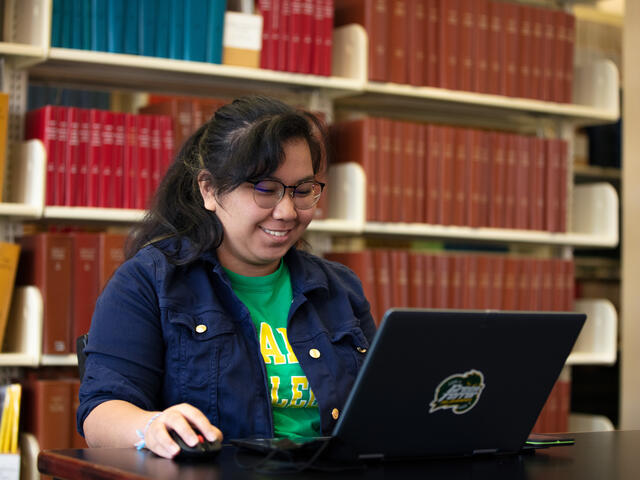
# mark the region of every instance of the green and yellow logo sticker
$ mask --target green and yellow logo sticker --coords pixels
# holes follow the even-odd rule
[[[439,384],[435,391],[434,399],[430,404],[429,414],[441,409],[449,409],[455,414],[464,414],[471,410],[477,403],[485,386],[484,379],[484,375],[478,370],[473,369],[461,374],[454,374],[448,377]]]

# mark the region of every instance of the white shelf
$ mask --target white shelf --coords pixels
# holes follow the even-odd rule
[[[42,328],[43,306],[42,297],[38,288],[34,286],[15,287],[11,307],[4,345],[6,351],[0,352],[0,366],[25,366],[34,367],[39,366],[42,348]]]
[[[142,220],[146,212],[146,210],[109,208],[79,207],[47,206],[44,207],[43,218],[54,220],[72,220],[98,222],[136,223]]]
[[[0,217],[17,217],[23,219],[33,219],[42,217],[44,200],[46,153],[41,140],[31,140],[21,144],[17,150],[17,158],[10,161],[7,178],[11,180],[6,183],[8,202],[0,204]]]
[[[617,313],[612,303],[606,299],[580,299],[575,301],[575,311],[587,314],[587,320],[567,361],[569,365],[595,364],[610,365],[616,363],[617,353],[617,336],[618,322]]]
[[[59,355],[49,354],[43,354],[40,359],[40,365],[45,366],[77,366],[77,358],[76,354]]]

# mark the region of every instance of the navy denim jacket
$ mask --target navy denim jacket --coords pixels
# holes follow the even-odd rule
[[[111,399],[125,400],[147,410],[161,410],[178,403],[187,402],[197,407],[229,438],[256,436],[273,437],[270,390],[256,332],[247,309],[234,293],[227,276],[213,252],[186,266],[175,266],[154,246],[146,246],[118,269],[97,301],[89,335],[85,373],[81,387],[77,420],[80,433],[85,418],[98,404]],[[375,333],[375,326],[359,280],[352,271],[343,266],[292,248],[284,259],[290,271],[293,299],[288,320],[288,338],[318,400],[322,434],[331,433]],[[318,350],[321,355],[312,357],[309,353],[312,348]]]

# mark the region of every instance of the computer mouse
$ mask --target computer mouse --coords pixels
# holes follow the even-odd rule
[[[173,458],[176,460],[201,460],[210,459],[217,456],[222,446],[220,440],[208,441],[201,433],[196,430],[195,431],[200,441],[194,446],[189,446],[178,433],[170,429],[169,433],[172,438],[180,447],[180,453]]]

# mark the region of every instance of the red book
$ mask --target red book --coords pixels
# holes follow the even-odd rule
[[[389,31],[388,69],[390,82],[401,84],[408,84],[408,58],[409,48],[408,44],[409,40],[408,35],[410,21],[408,15],[408,0],[395,0],[389,3],[390,10],[388,27]]]
[[[490,257],[486,255],[478,255],[476,263],[476,271],[477,269],[476,277],[477,284],[476,301],[476,306],[473,308],[482,309],[490,309],[492,304],[491,303],[492,283],[491,285],[491,267],[492,263]]]
[[[565,12],[558,10],[552,11],[555,35],[554,40],[554,48],[553,69],[551,83],[551,100],[558,102],[565,102],[565,97],[564,91],[565,87],[565,74],[566,64],[565,55],[567,54],[566,47],[566,37]]]
[[[569,431],[569,420],[571,405],[571,383],[570,379],[563,379],[562,377],[557,381],[558,395],[558,417],[556,421],[557,426],[556,431],[564,433]]]
[[[75,176],[72,174],[71,186],[72,184],[72,206],[86,206],[88,203],[88,173],[90,152],[91,122],[90,110],[86,109],[79,109],[78,162],[78,169]]]
[[[481,227],[480,211],[481,203],[481,190],[484,186],[482,181],[481,158],[481,132],[476,129],[465,129],[466,135],[463,140],[468,146],[468,154],[466,164],[466,170],[468,178],[468,182],[466,204],[467,220],[466,225],[473,227]]]
[[[474,91],[475,87],[473,82],[474,78],[475,60],[474,48],[476,44],[475,32],[474,11],[473,4],[475,0],[459,0],[459,12],[458,19],[459,23],[458,34],[458,89],[466,91]]]
[[[41,233],[20,238],[21,250],[16,282],[17,285],[34,285],[38,287],[42,295],[44,311],[43,316],[43,354],[63,354],[70,353],[69,335],[72,318],[71,302],[72,286],[71,251],[71,238],[66,234]]]
[[[437,223],[443,225],[451,225],[453,217],[453,207],[454,171],[453,166],[454,162],[455,142],[455,128],[450,126],[444,126],[442,129],[442,150],[441,161],[439,168],[440,197],[438,200],[438,212]]]
[[[324,38],[324,9],[322,3],[318,0],[316,0],[314,8],[313,27],[313,36],[311,58],[311,74],[320,75],[322,71],[323,60],[321,55]]]
[[[47,158],[46,171],[46,190],[45,205],[55,205],[54,187],[55,167],[55,159],[57,152],[58,130],[57,108],[49,105],[38,109],[27,112],[25,122],[25,140],[38,138],[43,142]]]
[[[388,81],[387,63],[388,39],[388,33],[387,24],[390,13],[388,5],[389,0],[335,0],[335,26],[340,26],[355,23],[362,25],[366,31],[369,39],[368,72],[369,81],[383,82]]]
[[[503,228],[515,228],[516,223],[515,214],[516,216],[517,182],[518,143],[518,135],[514,134],[506,134],[507,139],[506,146],[505,182],[504,221]]]
[[[314,45],[314,11],[316,8],[314,0],[302,0],[301,33],[301,40],[299,60],[299,72],[307,74],[312,73],[311,61],[312,59],[312,52]]]
[[[553,276],[553,259],[545,259],[541,260],[542,274],[541,293],[540,300],[541,304],[540,307],[542,311],[553,311],[553,291],[554,287]]]
[[[138,180],[137,179],[139,169],[138,164],[138,115],[134,114],[125,114],[125,137],[124,160],[124,178],[123,207],[131,209],[136,208],[135,197]]]
[[[518,282],[521,259],[506,256],[504,264],[503,290],[502,293],[502,304],[501,309],[506,310],[516,310],[518,307]]]
[[[478,280],[478,256],[474,255],[465,255],[463,258],[462,292],[462,309],[474,309],[478,308],[479,285]]]
[[[558,258],[551,259],[552,265],[552,282],[553,286],[552,295],[552,310],[557,311],[566,311],[566,301],[567,295],[565,268],[565,260]]]
[[[436,87],[440,86],[440,33],[440,8],[441,10],[440,0],[426,0],[427,4],[426,24],[425,27],[426,31],[425,35],[426,39],[425,56],[425,72],[424,74],[426,86]]]
[[[126,117],[124,113],[114,112],[114,133],[113,156],[113,175],[114,179],[113,188],[113,202],[112,206],[115,208],[124,208],[124,194],[125,174],[124,170],[125,166],[124,158],[125,154],[126,122]]]
[[[553,82],[556,50],[557,46],[555,39],[555,33],[554,12],[549,9],[542,9],[543,17],[542,21],[543,25],[543,50],[542,79],[541,100],[549,101],[553,101]]]
[[[413,185],[415,189],[415,204],[414,208],[415,222],[422,223],[426,223],[425,205],[426,175],[426,125],[420,124],[413,124],[416,131],[415,158],[415,168]]]
[[[489,218],[489,197],[494,193],[489,190],[489,187],[491,182],[490,157],[490,145],[489,132],[481,130],[478,133],[480,164],[480,182],[481,182],[479,190],[480,198],[480,205],[479,209],[480,215],[480,226],[484,227],[488,226]]]
[[[99,289],[101,292],[115,271],[125,261],[124,252],[124,248],[126,236],[122,234],[101,232],[98,234],[99,238]]]
[[[531,32],[532,36],[531,45],[531,98],[536,99],[542,99],[542,86],[544,63],[543,53],[544,49],[544,10],[540,8],[532,7],[532,27]]]
[[[302,0],[290,0],[290,26],[288,52],[286,57],[287,61],[286,70],[290,72],[301,72],[301,67],[300,61],[301,55],[302,33],[302,8],[303,10]]]
[[[408,267],[409,289],[408,306],[414,308],[427,308],[425,301],[425,254],[414,252],[408,252]]]
[[[528,303],[528,310],[534,311],[538,311],[542,310],[542,287],[544,271],[543,260],[535,258],[531,260],[532,262],[530,284],[530,297]]]
[[[409,307],[409,264],[408,251],[404,250],[390,250],[390,263],[392,278],[391,287],[392,285],[392,307]]]
[[[151,160],[149,197],[154,195],[160,183],[162,172],[162,137],[160,116],[156,115],[151,116],[151,139],[150,137],[151,153],[150,158]]]
[[[362,283],[364,294],[367,299],[370,303],[371,309],[371,313],[374,319],[381,318],[376,310],[376,278],[374,269],[373,250],[362,250],[360,251],[338,252],[330,252],[325,254],[326,259],[340,263],[350,268],[359,278]]]
[[[77,432],[76,413],[79,406],[79,394],[80,380],[76,379],[69,379],[68,381],[71,391],[71,404],[70,427],[70,436],[69,447],[75,449],[84,448],[88,448],[87,444],[84,438]]]
[[[163,178],[172,163],[174,154],[174,142],[173,123],[171,117],[164,115],[159,115],[158,117],[160,122],[161,134],[161,178]]]
[[[106,111],[102,111],[101,114],[102,127],[101,132],[101,140],[102,150],[100,156],[99,188],[98,189],[99,195],[98,206],[103,207],[113,207],[114,203],[114,186],[115,182],[114,171],[114,143],[115,123],[114,112]]]
[[[471,130],[464,128],[454,128],[454,152],[453,165],[452,215],[451,224],[459,226],[467,225],[469,221],[469,202],[472,196],[470,189],[469,168],[468,164],[473,156],[473,152],[471,148]]]
[[[102,143],[103,138],[102,133],[102,111],[95,109],[91,109],[89,114],[90,118],[90,129],[89,152],[87,174],[87,206],[94,207],[100,206],[100,198],[99,194],[100,184],[102,157],[103,154]]]
[[[459,309],[463,308],[463,282],[465,255],[452,255],[448,257],[449,261],[449,272],[448,299],[446,308]]]
[[[76,351],[76,339],[83,334],[88,333],[95,305],[99,292],[99,238],[97,233],[81,232],[71,232],[69,235],[71,240],[72,286],[72,327],[69,342],[72,353]]]
[[[402,173],[403,177],[400,191],[403,205],[399,220],[403,222],[416,222],[416,187],[415,182],[418,172],[416,157],[416,138],[419,125],[412,122],[400,122],[400,126],[402,133],[402,143],[403,153],[402,164],[403,168]]]
[[[424,297],[423,304],[424,308],[432,308],[436,306],[435,298],[436,290],[435,255],[424,254],[423,258],[424,266]]]
[[[504,22],[503,7],[504,3],[494,0],[489,2],[488,64],[488,68],[487,93],[503,95],[506,95],[505,72],[505,45],[506,31]]]
[[[490,135],[489,145],[490,153],[490,190],[488,212],[488,226],[494,228],[505,228],[505,215],[506,171],[506,164],[507,134],[493,131]]]
[[[523,98],[535,98],[533,93],[532,84],[532,59],[533,37],[534,8],[526,5],[519,5],[519,36],[518,40],[519,52],[518,58],[519,68],[518,95]]]
[[[260,68],[267,69],[274,69],[275,62],[274,59],[274,44],[272,35],[273,21],[273,8],[274,0],[258,0],[258,7],[263,19],[262,42],[260,61]]]
[[[529,190],[529,179],[532,175],[530,166],[529,149],[529,137],[522,135],[515,136],[517,157],[516,160],[516,198],[514,227],[517,229],[530,229],[530,224],[529,215],[530,211],[529,204],[531,196]]]
[[[392,128],[391,143],[391,177],[390,181],[391,189],[391,216],[388,221],[397,222],[402,221],[404,204],[403,203],[403,188],[405,163],[403,139],[403,123],[400,121],[391,121]]]
[[[66,185],[63,205],[70,206],[74,206],[78,205],[76,196],[77,194],[76,186],[80,172],[80,160],[79,156],[80,142],[80,109],[76,107],[68,107],[67,122],[67,136],[66,151],[64,156],[66,160],[65,177],[64,184]]]
[[[503,290],[505,274],[505,267],[506,257],[499,255],[490,257],[490,285],[491,290],[490,299],[491,309],[503,309],[503,298],[504,294]]]
[[[505,61],[503,74],[503,78],[505,83],[505,95],[513,97],[517,96],[519,93],[518,83],[519,85],[519,36],[518,32],[519,22],[519,5],[506,2],[502,4],[503,22],[505,33],[504,39],[505,43]]]
[[[450,308],[449,302],[450,288],[450,265],[449,256],[442,254],[438,254],[434,256],[433,265],[435,274],[434,275],[434,285],[433,308]]]
[[[375,249],[373,252],[374,265],[376,282],[376,310],[379,316],[374,318],[378,327],[385,312],[393,306],[391,279],[391,268],[390,251],[385,249]]]
[[[473,70],[474,78],[472,83],[474,91],[481,93],[489,93],[488,81],[489,65],[489,54],[488,50],[489,40],[489,0],[474,0],[473,3],[474,32],[475,32],[473,45],[475,62]]]
[[[530,153],[530,159],[532,166],[529,186],[531,193],[530,213],[531,223],[531,229],[536,230],[544,230],[544,211],[545,199],[544,192],[545,186],[544,182],[545,176],[545,156],[544,139],[536,137],[529,138]]]
[[[152,152],[151,141],[152,115],[139,114],[138,117],[138,163],[137,182],[135,186],[135,208],[140,209],[146,209],[151,191],[151,169],[152,165],[151,158]]]
[[[355,162],[361,165],[364,171],[366,182],[366,197],[365,201],[367,221],[375,221],[377,216],[376,212],[378,199],[378,180],[376,164],[379,149],[378,126],[381,120],[370,117],[362,118],[335,123],[331,128],[332,142],[337,148],[336,162]]]
[[[517,296],[517,310],[532,310],[530,303],[532,299],[531,293],[532,289],[531,280],[532,282],[533,268],[533,258],[523,258],[519,260],[519,272],[516,280]]]
[[[429,224],[437,224],[439,221],[439,208],[438,204],[440,200],[442,187],[439,178],[443,152],[443,127],[436,125],[427,125],[426,171],[425,212],[426,222]]]
[[[34,378],[26,380],[23,384],[24,390],[23,404],[21,408],[21,418],[24,418],[24,430],[34,435],[41,450],[50,449],[62,449],[69,448],[71,417],[71,390],[67,380],[47,380]]]
[[[449,89],[459,89],[459,70],[458,63],[460,56],[459,40],[460,20],[460,7],[459,0],[441,0],[440,6],[439,37],[439,87]]]
[[[333,33],[334,15],[334,4],[333,0],[323,0],[324,4],[323,27],[323,42],[320,54],[322,59],[323,59],[321,71],[320,73],[325,76],[331,76],[332,70]]]
[[[204,107],[208,103],[204,103],[200,100],[196,101],[192,98],[188,97],[168,97],[139,109],[139,113],[146,114],[155,114],[168,115],[173,118],[174,128],[174,144],[177,149],[181,148],[183,144],[200,125],[193,122],[202,123],[204,116],[204,108],[200,108],[199,111],[194,112],[194,105]],[[205,107],[208,111],[211,109],[207,106]],[[272,0],[275,2],[279,0]]]
[[[559,178],[561,174],[560,169],[560,162],[559,141],[555,139],[545,139],[546,160],[545,181],[545,230],[551,232],[555,232],[559,231],[560,224],[559,220],[560,210],[559,194],[560,186]]]
[[[565,311],[574,311],[576,305],[574,305],[576,296],[575,289],[575,264],[573,260],[564,260],[565,284],[566,291],[565,306]]]
[[[279,36],[277,42],[277,47],[278,51],[277,58],[277,65],[276,70],[283,71],[287,71],[288,53],[290,40],[291,16],[291,4],[293,0],[280,0],[280,6]]]
[[[408,69],[408,83],[415,86],[421,86],[425,85],[426,48],[427,44],[426,39],[428,32],[425,28],[427,20],[427,6],[428,0],[408,0],[408,28],[407,32],[408,42],[408,53],[407,57]]]
[[[54,160],[55,164],[54,183],[54,205],[65,205],[65,179],[67,175],[67,158],[66,158],[68,138],[68,107],[56,107],[56,113],[58,129],[58,138]]]
[[[568,181],[569,183],[568,172],[569,167],[568,164],[568,145],[566,141],[562,140],[557,140],[558,150],[558,185],[558,201],[559,205],[558,212],[558,232],[567,232],[567,227],[568,213],[567,208],[568,198]]]
[[[562,102],[569,103],[573,103],[573,90],[574,68],[575,29],[575,16],[569,13],[565,13],[565,38],[564,57],[565,61],[564,70],[564,86]]]
[[[390,119],[382,118],[378,120],[379,134],[379,145],[377,161],[377,174],[379,190],[379,194],[377,198],[376,220],[386,222],[392,221],[392,186],[391,182],[392,174],[392,165],[391,161],[392,149],[392,122]]]

